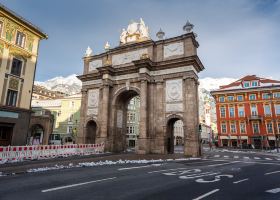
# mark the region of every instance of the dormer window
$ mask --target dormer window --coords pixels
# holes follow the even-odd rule
[[[244,82],[243,85],[243,87],[246,88],[250,87],[250,82],[246,81],[248,82]]]
[[[25,44],[25,40],[26,38],[25,34],[19,31],[17,31],[16,44],[17,45],[24,48]]]
[[[252,81],[252,87],[257,87],[258,85],[258,81]]]

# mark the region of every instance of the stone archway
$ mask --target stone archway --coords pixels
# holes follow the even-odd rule
[[[84,74],[77,77],[82,81],[82,90],[81,123],[78,139],[79,144],[84,142],[87,137],[87,130],[84,128],[88,118],[92,118],[96,119],[96,123],[100,125],[96,131],[96,143],[104,142],[106,151],[120,152],[125,149],[126,113],[126,107],[129,100],[136,95],[140,95],[139,132],[139,137],[137,140],[137,153],[142,154],[155,153],[160,154],[167,153],[166,142],[167,124],[170,115],[174,115],[181,116],[184,126],[184,132],[189,136],[184,138],[184,153],[188,156],[200,156],[199,135],[198,128],[199,124],[198,107],[198,73],[205,68],[197,56],[198,43],[194,34],[191,32],[180,36],[163,40],[155,41],[149,40],[130,43],[116,47],[98,55],[89,55],[84,58]]]
[[[93,120],[89,120],[86,125],[86,132],[85,143],[88,144],[92,144],[96,143],[97,126],[97,123]]]
[[[45,131],[42,125],[39,124],[35,124],[31,126],[30,131],[31,135],[30,136],[28,144],[33,145],[42,145],[44,143],[43,139],[45,136]]]

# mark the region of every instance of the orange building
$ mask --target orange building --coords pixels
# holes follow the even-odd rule
[[[250,146],[254,148],[261,148],[274,147],[278,145],[278,136],[280,132],[280,81],[263,78],[258,77],[254,75],[248,75],[228,85],[222,86],[217,90],[211,92],[216,102],[217,123],[218,135],[218,141],[220,146],[241,147],[246,147]]]

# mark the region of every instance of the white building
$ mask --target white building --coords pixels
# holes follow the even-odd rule
[[[127,114],[127,136],[126,134],[127,146],[130,147],[135,147],[137,140],[138,135],[139,137],[139,123],[140,105],[140,97],[138,96],[131,99],[128,105]]]

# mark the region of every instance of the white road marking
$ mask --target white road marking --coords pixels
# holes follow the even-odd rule
[[[192,200],[198,200],[203,199],[203,198],[208,196],[219,191],[221,189],[215,189],[213,190],[198,197]]]
[[[240,157],[238,156],[234,156],[235,159],[238,159]]]
[[[273,160],[270,158],[264,158],[267,160]]]
[[[221,174],[217,172],[217,173],[210,172],[206,172],[204,173],[196,174],[183,176],[179,176],[180,179],[188,179],[199,178],[205,176],[210,176],[219,174]]]
[[[115,179],[118,177],[110,177],[112,178],[108,178],[97,180],[86,182],[79,183],[75,184],[68,185],[52,188],[43,190],[40,192],[46,193],[44,192],[48,192],[64,189],[74,187],[88,184],[93,183],[101,182],[103,181]]]
[[[242,157],[245,159],[251,159],[248,157]]]
[[[229,158],[229,156],[225,155],[224,154],[224,158]]]
[[[218,164],[206,165],[209,167],[219,166],[226,165],[239,162],[240,161],[234,161],[232,162],[222,163]]]
[[[244,179],[237,181],[233,182],[233,184],[235,184],[249,180],[247,177],[246,179]]]
[[[220,155],[216,155],[213,157],[217,157],[215,158],[220,157]]]
[[[182,170],[189,169],[187,168],[174,168],[172,169],[167,169],[163,170],[151,171],[147,173],[158,173],[168,171]]]
[[[266,190],[266,192],[275,194],[279,192],[280,192],[280,188],[273,188],[275,189]]]
[[[264,175],[268,175],[278,173],[280,173],[280,171],[272,171],[274,172],[269,172],[264,174]]]
[[[221,180],[221,177],[233,178],[233,175],[221,174],[223,175],[219,175],[215,176],[213,180],[205,180],[201,178],[202,179],[197,179],[196,182],[201,183],[208,183],[217,182]]]
[[[280,160],[280,158],[276,158],[276,160]]]
[[[194,173],[198,173],[202,171],[199,169],[188,169],[190,170],[177,171],[164,173],[162,174],[167,175],[180,175]]]
[[[261,159],[258,157],[254,157],[254,159],[259,160]]]
[[[126,168],[119,168],[118,170],[120,171],[133,169],[144,168],[156,166],[161,166],[161,164],[152,164],[152,165],[138,166]]]

